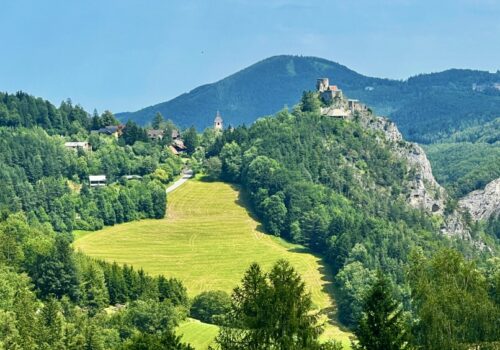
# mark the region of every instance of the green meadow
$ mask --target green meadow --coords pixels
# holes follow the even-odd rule
[[[205,182],[198,180],[190,180],[179,188],[168,195],[168,213],[165,219],[157,220],[144,220],[122,224],[89,233],[76,233],[75,249],[80,250],[93,257],[123,264],[129,264],[153,274],[160,274],[181,279],[188,290],[188,294],[193,297],[203,291],[212,290],[223,290],[229,293],[238,284],[249,265],[257,261],[265,270],[269,270],[273,263],[282,258],[289,260],[302,276],[310,290],[315,307],[322,312],[327,326],[323,337],[341,340],[347,345],[349,333],[343,331],[336,326],[335,317],[335,304],[331,296],[332,281],[331,275],[321,259],[299,245],[291,244],[279,238],[265,234],[260,225],[246,209],[244,200],[235,186],[219,182]],[[216,334],[217,327],[190,320],[181,325],[177,332],[183,335],[183,339],[197,345],[197,349],[203,349],[207,347]]]

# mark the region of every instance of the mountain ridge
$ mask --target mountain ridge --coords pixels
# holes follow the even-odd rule
[[[371,106],[378,114],[387,116],[396,122],[407,139],[423,143],[430,143],[441,137],[449,135],[463,127],[492,120],[497,116],[500,109],[500,71],[494,73],[469,69],[451,69],[440,72],[416,75],[404,80],[397,80],[365,76],[339,63],[316,57],[281,55],[267,58],[215,82],[199,86],[170,100],[133,112],[118,113],[117,117],[123,121],[131,119],[143,125],[148,123],[158,111],[182,127],[194,125],[199,129],[210,126],[218,109],[228,125],[250,124],[261,116],[273,114],[285,106],[292,107],[300,98],[300,94],[304,91],[314,89],[314,82],[317,78],[328,77],[332,83],[337,85],[353,98],[358,99]]]

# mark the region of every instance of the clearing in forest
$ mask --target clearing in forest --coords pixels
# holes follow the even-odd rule
[[[189,296],[193,297],[203,291],[212,290],[223,290],[229,293],[240,281],[244,273],[251,263],[258,262],[267,272],[278,259],[285,258],[299,271],[310,290],[315,306],[331,318],[334,310],[334,302],[331,297],[331,275],[321,259],[299,245],[291,244],[279,238],[263,233],[260,224],[249,213],[236,187],[222,182],[205,182],[198,180],[190,180],[168,195],[168,204],[167,217],[160,220],[145,220],[127,223],[105,228],[99,231],[77,235],[77,239],[74,244],[75,248],[93,257],[119,263],[133,265],[136,269],[141,267],[150,274],[160,274],[181,279],[187,288]],[[348,343],[348,333],[341,331],[330,319],[324,335]],[[184,332],[185,340],[189,340],[189,332]]]

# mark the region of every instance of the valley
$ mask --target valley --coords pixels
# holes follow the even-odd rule
[[[334,305],[331,295],[332,275],[321,259],[299,245],[287,243],[283,239],[265,234],[260,225],[247,211],[245,201],[236,187],[222,182],[205,182],[198,179],[188,181],[168,196],[168,213],[165,219],[157,220],[144,220],[122,224],[89,233],[77,232],[74,245],[76,250],[80,250],[92,257],[122,264],[132,265],[154,275],[162,274],[181,279],[187,288],[189,296],[193,297],[203,291],[212,290],[223,290],[229,293],[240,281],[245,271],[252,262],[258,262],[267,271],[275,261],[281,258],[287,259],[299,272],[310,290],[315,307],[330,318],[323,336],[340,340],[347,346],[350,333],[345,332],[336,326]],[[201,327],[206,330],[207,337],[214,337],[213,327],[208,326],[192,325],[182,327],[185,340],[191,342]]]

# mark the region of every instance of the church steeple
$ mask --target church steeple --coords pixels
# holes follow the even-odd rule
[[[216,116],[214,120],[214,130],[218,130],[222,131],[223,129],[223,120],[221,116],[219,111],[217,110]]]

